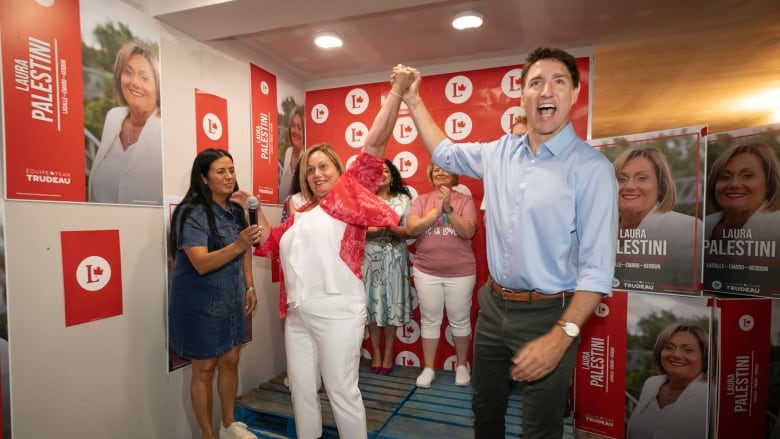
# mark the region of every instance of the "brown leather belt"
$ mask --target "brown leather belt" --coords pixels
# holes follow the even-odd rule
[[[565,297],[568,298],[574,294],[571,292],[561,292],[554,294],[545,294],[532,291],[518,290],[513,290],[502,287],[490,278],[490,285],[493,293],[508,301],[523,302],[531,302],[541,300],[545,300],[560,299]]]

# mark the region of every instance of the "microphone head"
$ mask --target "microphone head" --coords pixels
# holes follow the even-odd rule
[[[247,198],[246,202],[248,209],[252,210],[256,210],[259,204],[259,202],[257,198],[253,196]]]

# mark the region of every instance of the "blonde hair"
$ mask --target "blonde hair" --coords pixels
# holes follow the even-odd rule
[[[643,157],[651,161],[653,165],[658,183],[658,198],[657,200],[659,212],[667,212],[671,210],[676,203],[676,188],[671,173],[671,169],[665,156],[657,148],[650,146],[638,146],[633,148],[627,149],[620,153],[613,162],[616,177],[629,160],[638,157]]]
[[[308,182],[306,170],[310,156],[316,152],[321,152],[330,159],[338,171],[339,175],[343,174],[344,168],[339,156],[335,150],[330,144],[320,143],[306,149],[302,155],[298,163],[299,169],[299,181],[302,195],[307,200],[315,195]]]
[[[127,101],[122,92],[121,86],[123,71],[130,57],[135,54],[141,55],[149,62],[153,73],[156,91],[156,107],[160,109],[160,90],[159,67],[157,58],[150,48],[136,42],[130,42],[125,44],[118,50],[114,64],[113,75],[113,89],[114,97],[120,106],[128,106]]]
[[[702,358],[702,368],[701,373],[706,373],[708,369],[709,343],[708,333],[698,326],[688,322],[674,322],[666,327],[658,334],[653,353],[653,360],[656,368],[659,373],[663,374],[667,373],[662,364],[661,359],[661,354],[666,344],[674,334],[681,332],[686,332],[692,334],[697,340],[700,350]]]
[[[706,196],[712,212],[720,212],[722,209],[715,196],[715,187],[719,176],[723,171],[726,165],[730,159],[739,154],[748,153],[755,155],[761,161],[766,181],[767,191],[765,199],[766,203],[766,209],[772,211],[780,210],[780,195],[778,189],[780,186],[780,165],[775,151],[766,144],[759,142],[750,142],[752,143],[736,144],[731,146],[724,150],[717,158],[713,164],[708,176]]]
[[[432,187],[434,185],[432,177],[433,167],[435,166],[450,174],[453,178],[453,182],[452,187],[459,185],[459,175],[454,173],[449,172],[445,170],[440,166],[432,162],[428,164],[426,171],[427,178]]]

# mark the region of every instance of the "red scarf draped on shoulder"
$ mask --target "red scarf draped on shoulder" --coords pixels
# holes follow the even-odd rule
[[[320,207],[330,216],[347,224],[341,240],[340,257],[358,278],[362,279],[362,267],[367,226],[391,226],[399,224],[400,219],[393,209],[375,195],[382,178],[384,160],[369,154],[361,153],[353,165],[337,181],[331,189],[319,202]],[[282,224],[272,229],[271,234],[264,244],[255,250],[255,255],[279,258],[279,242],[284,232],[293,225],[295,214]],[[286,317],[287,301],[283,272],[279,274],[281,283],[279,309],[280,317]],[[296,211],[305,211],[318,200],[313,197]]]

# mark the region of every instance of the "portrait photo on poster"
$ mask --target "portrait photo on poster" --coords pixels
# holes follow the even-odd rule
[[[108,5],[95,1],[84,1],[81,6],[84,85],[84,117],[87,201],[101,203],[162,206],[162,143],[160,111],[159,28],[150,25],[154,20],[125,5]],[[116,6],[127,12],[120,21],[107,20],[99,21],[96,17],[114,16],[115,12],[104,10]]]
[[[771,125],[756,128],[713,134],[708,137],[707,160],[706,207],[704,242],[704,289],[713,292],[766,297],[780,297],[780,266],[778,258],[778,247],[780,243],[780,148],[780,125]]]
[[[622,290],[700,295],[699,285],[701,280],[702,206],[703,178],[701,173],[705,139],[702,135],[704,127],[689,127],[680,129],[595,140],[588,142],[607,156],[613,164],[618,186],[619,232],[617,248],[614,287]]]
[[[706,298],[638,293],[631,293],[628,298],[626,374],[626,392],[627,438],[659,437],[707,437],[710,364],[712,360],[710,353],[711,314]]]
[[[295,169],[305,149],[305,130],[304,126],[306,117],[303,106],[296,103],[295,98],[287,95],[280,103],[279,122],[284,125],[280,127],[279,144],[279,180],[278,203],[283,204],[289,201],[287,197],[296,193],[291,191],[294,186],[299,186],[293,180]]]

